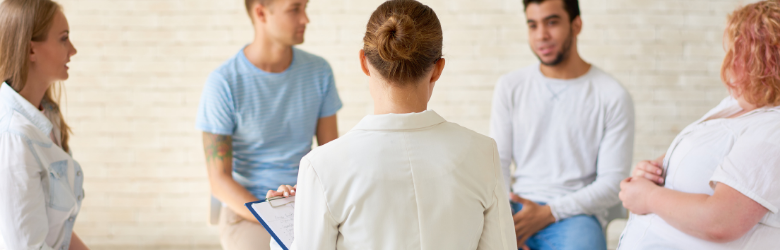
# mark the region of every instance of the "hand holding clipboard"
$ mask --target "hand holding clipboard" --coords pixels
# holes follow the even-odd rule
[[[295,195],[295,187],[287,185],[281,185],[278,191],[269,190],[266,201],[262,201],[250,202],[245,204],[251,212],[283,250],[288,250],[292,243],[294,234],[293,228],[294,206],[295,197],[289,195]]]
[[[293,228],[294,224],[294,206],[295,196],[285,198],[283,197],[273,197],[263,201],[250,202],[245,204],[252,213],[274,239],[284,250],[288,250],[292,243],[294,234]]]

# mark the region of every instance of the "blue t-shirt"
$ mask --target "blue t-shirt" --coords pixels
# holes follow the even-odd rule
[[[261,70],[249,62],[242,50],[209,75],[203,91],[197,117],[197,128],[208,133],[232,136],[233,156],[233,178],[257,197],[264,197],[269,188],[275,190],[282,184],[291,185],[296,184],[299,162],[311,149],[313,136],[315,135],[318,119],[335,115],[342,105],[336,89],[331,66],[322,58],[293,47],[293,59],[289,68],[281,73],[270,73]]]

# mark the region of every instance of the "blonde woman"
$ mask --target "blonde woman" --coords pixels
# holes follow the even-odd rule
[[[60,112],[53,84],[68,79],[67,64],[76,51],[69,39],[69,28],[67,20],[58,4],[49,0],[4,0],[0,6],[0,81],[4,82],[0,87],[0,249],[88,249],[72,230],[84,195],[82,187],[83,177],[80,166],[70,157],[68,144],[69,129]]]
[[[618,249],[706,249],[710,250],[743,249],[778,249],[780,245],[780,142],[780,21],[780,0],[770,0],[748,5],[735,11],[730,15],[725,36],[727,52],[722,69],[722,77],[731,95],[697,121],[685,128],[672,143],[666,154],[653,161],[644,161],[638,164],[632,177],[621,183],[620,199],[632,215],[621,237]]]

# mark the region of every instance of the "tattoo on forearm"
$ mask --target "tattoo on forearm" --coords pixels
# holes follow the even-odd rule
[[[209,134],[204,134],[204,144],[205,154],[207,162],[211,162],[213,160],[223,161],[224,160],[232,160],[232,139],[230,136]]]

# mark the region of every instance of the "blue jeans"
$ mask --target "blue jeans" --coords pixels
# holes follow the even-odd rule
[[[600,223],[594,216],[584,215],[577,215],[554,223],[541,230],[528,239],[525,244],[533,250],[606,250],[606,240]],[[522,204],[510,202],[513,214],[522,209]],[[541,202],[540,205],[545,205]]]

